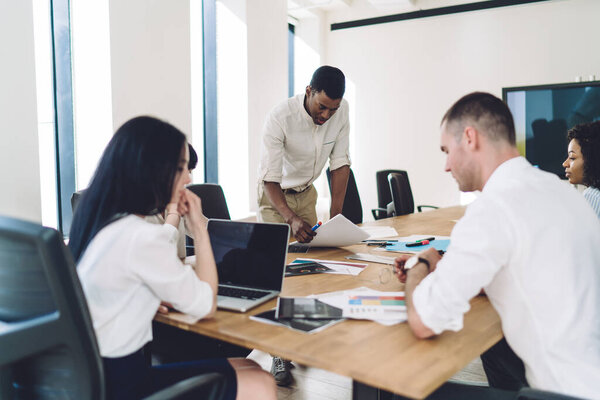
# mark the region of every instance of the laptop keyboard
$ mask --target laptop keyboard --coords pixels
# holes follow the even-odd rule
[[[248,289],[244,289],[227,287],[223,287],[219,286],[218,289],[218,295],[247,299],[254,300],[265,296],[269,294],[270,292]]]

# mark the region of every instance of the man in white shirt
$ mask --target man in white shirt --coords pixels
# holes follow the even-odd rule
[[[505,338],[482,356],[485,371],[496,398],[512,398],[521,387],[528,386],[537,389],[587,398],[600,398],[600,267],[600,227],[593,212],[580,194],[551,174],[532,167],[516,149],[514,123],[508,107],[499,99],[487,93],[472,93],[458,100],[442,118],[441,149],[447,156],[445,170],[452,173],[462,191],[482,190],[481,196],[468,207],[464,216],[453,229],[450,246],[442,259],[435,250],[425,251],[413,257],[398,257],[396,267],[400,280],[405,282],[409,326],[418,338],[428,338],[448,330],[459,331],[463,325],[463,314],[469,310],[469,301],[483,289],[500,317]],[[445,384],[431,398],[475,398],[486,395],[478,388]]]
[[[267,117],[264,125],[258,187],[259,221],[288,223],[295,238],[302,243],[310,242],[315,234],[311,227],[317,223],[316,209],[317,193],[312,183],[320,176],[328,158],[331,172],[331,191],[332,195],[330,217],[341,213],[349,174],[349,136],[348,103],[342,98],[345,90],[345,77],[340,69],[329,66],[322,66],[315,71],[305,93],[290,98],[275,107]]]

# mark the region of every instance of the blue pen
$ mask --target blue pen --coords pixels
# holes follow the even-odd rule
[[[320,221],[311,228],[312,231],[316,231],[317,228],[322,225],[322,222]]]

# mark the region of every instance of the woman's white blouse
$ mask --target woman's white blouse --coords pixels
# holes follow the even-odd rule
[[[167,301],[177,309],[194,317],[200,319],[209,313],[213,304],[213,293],[209,284],[198,279],[191,266],[183,264],[178,257],[176,245],[178,236],[177,229],[168,224],[158,225],[150,223],[137,216],[129,215],[106,226],[92,240],[78,263],[77,269],[92,318],[101,356],[106,357],[121,357],[137,351],[152,339],[151,322],[156,313],[161,301]]]

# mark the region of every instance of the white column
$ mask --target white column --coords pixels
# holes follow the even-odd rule
[[[250,210],[257,210],[256,197],[257,171],[260,156],[260,143],[262,126],[267,113],[277,104],[287,98],[288,83],[287,2],[283,1],[261,0],[249,0],[247,8],[248,72],[248,141],[249,169],[248,173],[250,197]]]
[[[38,133],[37,126],[36,85],[34,47],[33,13],[31,1],[1,1],[0,6],[0,46],[5,56],[0,64],[0,122],[2,120],[0,154],[0,214],[29,220],[41,223],[41,208]]]

